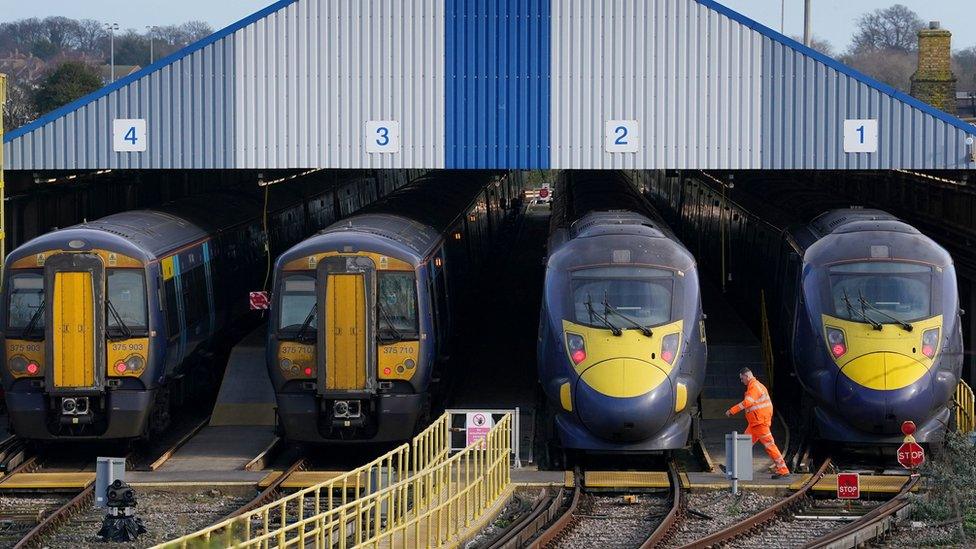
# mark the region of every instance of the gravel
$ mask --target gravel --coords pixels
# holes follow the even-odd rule
[[[40,496],[36,495],[26,496],[0,496],[0,548],[12,547],[46,516],[57,509],[69,500],[68,495],[55,494]]]
[[[734,524],[776,503],[780,498],[749,491],[740,492],[739,496],[733,496],[729,490],[708,491],[686,494],[687,508],[711,516],[710,520],[686,512],[676,532],[669,541],[669,547],[678,547],[691,543]]]
[[[554,546],[562,548],[599,549],[639,547],[655,530],[669,510],[669,500],[667,495],[660,496],[640,494],[638,504],[628,504],[623,502],[622,496],[601,496],[586,494],[581,501],[574,516],[576,523],[570,526]]]
[[[138,504],[135,515],[140,518],[148,531],[132,543],[104,543],[97,535],[105,514],[104,510],[89,508],[74,515],[70,521],[44,540],[44,548],[75,548],[81,546],[93,546],[109,548],[141,548],[164,542],[208,526],[232,512],[247,502],[247,498],[225,495],[214,489],[194,493],[178,493],[158,491],[148,492],[137,492]]]
[[[734,547],[743,549],[756,548],[756,549],[789,548],[801,546],[847,524],[846,522],[827,520],[803,520],[789,518],[772,524],[758,534],[735,540]],[[835,515],[843,513],[843,509],[847,502],[833,499],[808,499],[797,513],[799,515]],[[864,502],[864,508],[860,514],[864,513],[869,508],[878,504],[878,502]]]

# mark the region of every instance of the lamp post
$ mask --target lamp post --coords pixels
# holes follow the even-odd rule
[[[781,26],[780,33],[785,35],[785,12],[786,0],[781,0]]]
[[[812,43],[812,19],[811,15],[812,7],[812,0],[805,0],[804,23],[804,45],[810,47]]]
[[[110,54],[111,76],[111,82],[115,82],[115,71],[114,48],[114,34],[117,29],[118,31],[120,27],[118,23],[105,23],[105,29],[109,31],[110,37]]]
[[[150,47],[150,64],[154,64],[154,40],[155,34],[158,30],[158,26],[146,26],[148,37],[149,35]]]

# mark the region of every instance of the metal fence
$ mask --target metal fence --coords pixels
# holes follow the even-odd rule
[[[485,437],[445,460],[409,477],[333,508],[318,510],[311,516],[274,524],[267,524],[265,515],[250,513],[233,525],[217,525],[206,531],[206,535],[196,534],[170,543],[167,547],[206,547],[265,548],[308,547],[338,549],[353,547],[425,548],[459,544],[461,535],[491,507],[497,503],[511,484],[509,461],[511,450],[511,415],[507,414],[491,428]]]
[[[466,421],[467,415],[481,413],[491,416],[493,422],[496,422],[506,415],[512,415],[511,443],[512,455],[512,465],[517,468],[521,468],[521,458],[520,449],[521,445],[520,408],[516,407],[512,409],[447,409],[444,413],[451,416],[451,426],[450,449],[452,453],[459,451],[467,447],[470,441],[467,435],[468,428]]]
[[[972,388],[965,381],[960,380],[956,390],[955,399],[955,417],[957,430],[964,433],[969,433],[976,430],[976,400]]]
[[[282,532],[288,525],[310,513],[314,516],[343,508],[360,499],[377,493],[394,484],[405,481],[444,462],[450,454],[450,415],[445,413],[410,442],[404,444],[368,463],[331,480],[300,490],[252,511],[223,521],[204,529],[158,546],[170,548],[225,546],[244,546],[259,533],[266,534],[260,539],[268,541],[267,532]],[[412,505],[427,505],[431,490],[418,490],[411,493],[416,499]]]

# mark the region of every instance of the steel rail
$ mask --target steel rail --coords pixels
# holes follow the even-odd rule
[[[577,521],[575,514],[581,499],[582,491],[581,480],[581,474],[577,470],[576,480],[571,503],[555,522],[543,531],[540,536],[529,545],[529,549],[539,549],[550,546],[560,539],[562,535],[570,529]]]
[[[796,492],[746,519],[724,529],[682,547],[682,549],[687,549],[716,546],[726,543],[763,527],[774,520],[780,514],[805,498],[811,489],[826,473],[831,461],[827,458],[820,467]]]
[[[280,493],[284,481],[297,471],[304,469],[306,463],[304,458],[299,458],[296,462],[278,476],[275,480],[253,499],[232,513],[217,521],[218,523],[241,515],[263,506],[277,499]]]
[[[891,517],[909,505],[908,495],[920,480],[920,475],[913,475],[905,483],[897,494],[886,502],[867,513],[855,521],[833,531],[824,536],[805,545],[804,549],[812,549],[846,547],[856,547],[876,537],[887,530],[887,524],[879,525],[878,523]]]
[[[671,486],[672,504],[669,512],[647,540],[641,545],[641,549],[650,549],[662,545],[675,531],[684,513],[685,506],[682,482],[675,463],[671,462],[669,466],[669,477]]]
[[[548,487],[532,508],[515,522],[490,544],[486,549],[520,549],[552,519],[558,511],[565,497],[565,489],[561,487],[555,495],[550,494]]]
[[[23,549],[37,545],[42,539],[45,536],[60,525],[68,521],[77,512],[92,502],[94,498],[94,481],[76,496],[46,517],[36,526],[25,535],[14,547],[14,549]]]

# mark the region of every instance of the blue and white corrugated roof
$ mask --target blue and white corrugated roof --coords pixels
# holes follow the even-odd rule
[[[8,134],[3,141],[7,170],[313,168],[455,168],[972,169],[975,127],[853,70],[711,0],[514,0],[506,3],[493,0],[283,0],[140,71]]]

